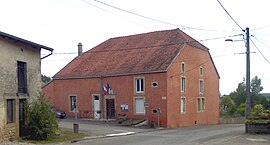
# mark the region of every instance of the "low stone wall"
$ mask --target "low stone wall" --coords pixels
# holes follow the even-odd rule
[[[16,126],[7,126],[9,127],[4,128],[6,129],[0,130],[0,143],[4,141],[8,141],[12,140],[16,138]]]
[[[270,124],[246,124],[246,130],[247,132],[245,133],[256,134],[270,134]]]
[[[220,117],[220,124],[244,124],[245,122],[245,117]]]

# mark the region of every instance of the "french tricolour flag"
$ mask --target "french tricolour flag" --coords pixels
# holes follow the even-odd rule
[[[108,82],[107,84],[107,94],[111,94],[111,88]]]
[[[104,95],[107,95],[108,94],[106,86],[103,86],[103,91]]]

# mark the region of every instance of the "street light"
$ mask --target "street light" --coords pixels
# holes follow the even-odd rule
[[[247,95],[246,102],[245,119],[247,120],[250,114],[251,110],[251,106],[250,99],[251,101],[250,90],[250,45],[249,40],[250,38],[249,33],[249,29],[248,26],[245,30],[245,36],[246,36],[244,40],[245,40],[246,54],[246,97]],[[242,40],[238,40],[226,39],[225,41],[229,42],[238,41],[244,41]],[[245,124],[245,132],[248,133],[247,126],[247,124]]]

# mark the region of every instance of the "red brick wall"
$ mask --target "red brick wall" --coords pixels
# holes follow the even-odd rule
[[[168,100],[167,104],[168,116],[168,127],[188,126],[198,124],[217,124],[219,119],[219,79],[211,60],[208,52],[191,46],[186,46],[180,53],[180,54],[173,64],[170,67],[168,71]],[[203,112],[197,112],[197,97],[200,96],[199,90],[199,82],[200,78],[204,80],[204,92],[201,96],[206,98],[206,110]],[[185,95],[186,99],[186,113],[182,114],[180,112],[180,97]],[[186,93],[181,93],[181,76],[186,76]],[[186,72],[181,74],[181,63],[184,62],[186,67]],[[199,73],[200,67],[203,67],[203,77]]]
[[[109,77],[97,78],[74,79],[56,80],[44,87],[43,91],[47,97],[51,100],[52,104],[57,108],[66,112],[69,116],[73,116],[73,113],[69,111],[69,95],[77,95],[79,114],[80,117],[87,117],[84,113],[85,111],[89,111],[87,118],[93,118],[92,107],[92,94],[101,94],[101,81],[104,85],[109,83],[115,95],[116,105],[116,115],[121,114],[126,114],[130,118],[146,118],[146,115],[134,115],[134,97],[145,97],[145,101],[149,102],[148,107],[149,105],[148,111],[149,123],[153,120],[157,123],[157,114],[152,114],[150,110],[160,108],[162,112],[161,115],[161,126],[167,126],[166,111],[166,100],[162,99],[167,93],[166,80],[167,78],[166,73],[155,73],[151,74],[131,75],[125,76]],[[135,94],[134,89],[134,77],[145,77],[145,90],[144,94]],[[128,104],[128,111],[120,111],[120,104]],[[101,100],[101,112],[104,112],[104,100]],[[151,84],[153,82],[158,82],[158,87],[154,88]],[[100,117],[105,117],[103,113]],[[104,98],[104,96],[100,97]]]
[[[154,120],[157,126],[157,114],[152,114],[152,109],[161,108],[161,126],[173,128],[171,127],[185,126],[197,124],[217,124],[219,119],[219,79],[208,52],[200,49],[189,46],[186,46],[181,52],[174,62],[171,65],[167,73],[158,73],[122,76],[97,78],[74,79],[56,80],[44,87],[43,91],[51,101],[55,107],[68,113],[68,116],[73,116],[73,113],[69,111],[69,95],[77,95],[79,115],[81,117],[93,118],[92,107],[92,94],[101,94],[101,82],[104,86],[108,82],[115,95],[116,111],[116,115],[121,114],[125,114],[130,118],[146,118],[146,115],[134,115],[134,97],[145,97],[145,101],[149,102],[148,115],[150,124]],[[197,112],[197,98],[199,96],[199,79],[204,79],[204,92],[202,96],[206,99],[206,112]],[[134,89],[134,77],[145,77],[145,90],[144,94],[135,94]],[[180,96],[186,96],[186,113],[181,115],[180,111]],[[182,94],[180,89],[181,79],[182,75],[186,76],[186,93]],[[104,118],[104,96],[101,96],[101,112],[103,112],[100,117]],[[128,104],[128,111],[120,111],[120,104]],[[181,62],[185,62],[186,70],[185,74],[181,73]],[[151,82],[158,82],[158,87],[154,89],[151,85]],[[203,76],[200,76],[199,71],[199,67],[203,67]],[[85,114],[86,110],[90,113]]]

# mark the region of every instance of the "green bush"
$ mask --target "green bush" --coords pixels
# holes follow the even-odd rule
[[[245,103],[241,103],[237,108],[237,113],[241,116],[245,116]]]
[[[252,108],[252,110],[251,114],[247,120],[246,123],[249,124],[270,124],[270,112],[269,110],[265,110],[263,105],[259,104],[258,104],[253,107],[255,108]]]
[[[25,124],[26,128],[26,132],[27,132],[25,137],[26,139],[37,140],[46,140],[53,136],[54,136],[58,129],[57,119],[55,114],[52,110],[52,108],[48,101],[46,99],[44,95],[40,94],[34,101],[30,102],[27,103],[27,106],[25,110],[25,120],[26,120]]]

